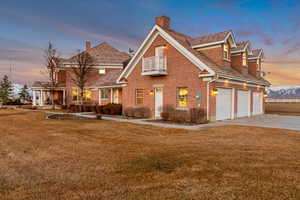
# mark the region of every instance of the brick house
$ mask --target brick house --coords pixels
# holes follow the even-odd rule
[[[194,38],[188,36],[170,29],[170,20],[167,16],[156,17],[154,26],[136,53],[118,79],[117,83],[125,85],[122,87],[123,92],[122,103],[124,107],[145,106],[150,108],[153,117],[159,117],[163,107],[167,105],[180,109],[187,109],[200,107],[206,110],[208,119],[213,121],[218,120],[230,119],[260,114],[264,113],[264,101],[263,99],[265,88],[271,84],[261,77],[261,65],[264,58],[262,49],[252,50],[249,42],[236,42],[234,35],[232,31],[227,31]]]
[[[179,109],[187,110],[191,108],[202,108],[206,110],[208,119],[212,121],[217,120],[231,119],[255,115],[264,113],[264,96],[265,88],[271,84],[262,78],[261,67],[264,57],[262,49],[252,49],[249,41],[237,42],[232,31],[226,31],[194,38],[170,29],[170,19],[165,16],[155,18],[155,24],[131,60],[129,55],[119,51],[105,42],[92,48],[88,42],[86,51],[97,61],[91,74],[85,94],[86,100],[95,104],[121,103],[123,108],[144,106],[150,108],[153,117],[159,118],[163,107],[167,105]],[[71,67],[77,65],[70,59],[61,59],[58,68],[58,76],[57,99],[63,104],[76,103],[78,92],[68,75]],[[33,85],[34,95],[33,105],[43,105],[47,91],[46,83],[37,82]]]
[[[94,63],[91,71],[88,76],[88,80],[84,94],[84,103],[94,104],[121,103],[122,101],[122,85],[116,83],[116,81],[131,57],[127,53],[121,52],[105,42],[102,43],[94,47],[91,47],[91,43],[87,41],[86,44],[86,50],[93,59]],[[55,103],[61,105],[66,105],[77,104],[79,99],[79,91],[72,79],[73,67],[76,66],[75,56],[68,59],[58,58],[54,61],[57,65],[56,75],[57,83],[54,95]],[[36,81],[32,86],[33,94],[33,105],[44,106],[50,103],[50,92],[49,83]]]

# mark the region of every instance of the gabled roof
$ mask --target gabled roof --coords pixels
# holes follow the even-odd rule
[[[231,48],[231,53],[239,53],[247,51],[249,55],[252,55],[252,52],[250,48],[250,42],[248,41],[244,41],[236,43],[237,45],[237,47],[235,48]]]
[[[168,28],[164,28],[157,25],[155,25],[150,32],[124,71],[120,75],[116,83],[122,83],[121,79],[122,80],[127,78],[140,59],[144,52],[148,49],[152,42],[155,38],[155,36],[159,35],[163,37],[167,41],[170,43],[185,56],[189,59],[198,67],[202,70],[207,72],[204,76],[212,76],[217,75],[222,77],[226,77],[238,80],[246,81],[255,83],[263,85],[269,85],[269,83],[262,78],[258,78],[250,74],[242,73],[232,68],[227,68],[220,66],[204,54],[194,49],[191,43],[191,37]]]
[[[34,88],[47,88],[51,87],[51,83],[50,82],[36,81],[35,81],[32,86]],[[58,83],[57,82],[56,87],[64,87],[66,86],[65,83]]]
[[[219,44],[226,42],[226,41],[230,36],[232,40],[231,42],[230,40],[232,48],[233,47],[236,47],[236,45],[234,37],[232,31],[226,31],[222,32],[211,34],[206,35],[194,38],[191,39],[190,42],[193,48],[203,47],[212,45]]]
[[[253,59],[264,58],[264,54],[262,49],[254,49],[256,50],[252,50],[252,55],[249,56],[248,59]]]
[[[90,55],[96,63],[105,64],[121,64],[129,59],[130,59],[130,55],[124,52],[122,52],[113,47],[106,42],[103,42],[96,46],[86,50],[84,51],[90,54]],[[71,57],[71,58],[63,60],[63,62],[74,62],[76,57],[76,56]]]

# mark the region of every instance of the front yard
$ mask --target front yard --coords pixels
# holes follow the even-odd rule
[[[104,199],[139,199],[243,199],[300,199],[300,132],[276,129],[261,128],[240,126],[225,126],[196,131],[181,130],[106,121],[88,120],[45,120],[43,114],[35,112],[19,111],[0,111],[0,199],[24,200],[49,199],[85,199],[89,200]]]

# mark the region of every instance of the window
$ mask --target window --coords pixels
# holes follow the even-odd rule
[[[177,107],[182,108],[186,108],[188,104],[188,91],[187,87],[180,87],[182,88],[178,88],[177,91]]]
[[[225,59],[229,59],[227,60],[231,59],[229,57],[229,47],[228,43],[225,43],[223,47],[224,56],[223,54],[224,58]]]
[[[247,66],[247,54],[246,53],[242,53],[242,64],[243,66]]]
[[[80,97],[80,90],[78,89],[73,89],[72,92],[72,100],[75,102],[81,100],[79,99]],[[84,90],[83,95],[83,101],[90,101],[92,98],[92,91],[90,90]]]
[[[101,89],[101,99],[108,99],[109,93],[109,89]]]
[[[77,89],[73,89],[72,92],[72,101],[77,101],[78,100],[79,92]]]
[[[144,89],[136,89],[136,105],[143,105],[144,103]]]
[[[106,74],[106,70],[104,69],[99,69],[98,72],[100,74]]]
[[[161,58],[164,56],[164,48],[166,47],[162,46],[158,46],[160,47],[156,47],[155,50],[155,56],[157,56]]]

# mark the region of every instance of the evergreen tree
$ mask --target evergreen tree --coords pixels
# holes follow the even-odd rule
[[[1,101],[4,105],[6,104],[10,101],[13,89],[12,83],[9,80],[8,76],[6,74],[1,81],[0,84],[0,103]]]
[[[29,94],[27,85],[25,84],[19,93],[19,96],[22,101],[29,101],[30,99],[30,94]]]

